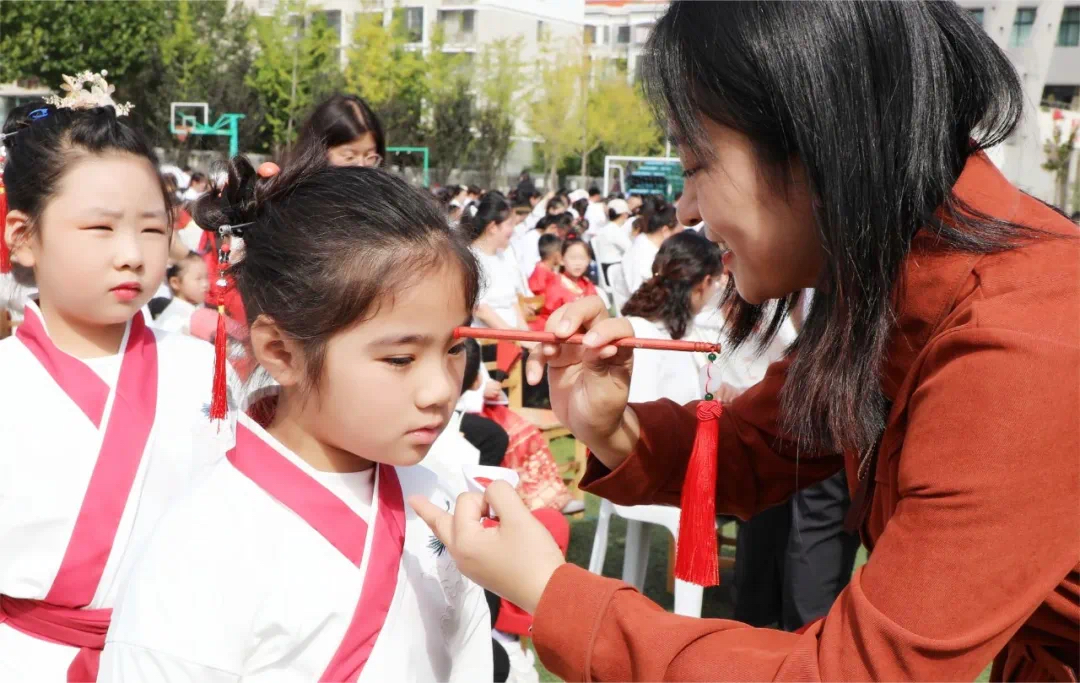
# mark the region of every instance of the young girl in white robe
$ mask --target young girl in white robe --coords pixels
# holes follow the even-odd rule
[[[112,607],[138,549],[150,536],[165,507],[206,467],[211,450],[195,448],[196,434],[210,434],[203,411],[212,376],[213,347],[194,339],[152,330],[140,310],[162,282],[168,256],[170,207],[152,149],[144,137],[120,121],[112,105],[83,110],[35,103],[12,111],[4,127],[9,154],[4,171],[9,205],[5,227],[16,276],[23,282],[32,276],[38,288],[15,335],[0,341],[0,589],[0,681],[94,681]]]
[[[248,315],[251,351],[274,385],[249,397],[235,420],[236,442],[202,482],[166,515],[144,552],[117,607],[102,661],[101,680],[145,683],[155,681],[492,681],[490,614],[481,588],[463,577],[426,524],[404,505],[409,496],[422,496],[449,510],[452,498],[431,471],[418,466],[449,421],[460,392],[464,368],[463,346],[452,331],[470,319],[479,287],[479,270],[466,244],[454,235],[434,200],[390,173],[370,168],[325,168],[324,156],[315,150],[273,177],[261,179],[243,157],[232,161],[226,189],[201,200],[194,210],[198,224],[244,240],[244,251],[230,268]]]

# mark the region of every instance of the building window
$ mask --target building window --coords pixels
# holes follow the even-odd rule
[[[1018,8],[1016,11],[1009,44],[1010,47],[1025,47],[1029,44],[1035,21],[1036,15],[1036,8]]]
[[[1042,103],[1047,106],[1070,107],[1074,101],[1080,103],[1080,86],[1072,85],[1045,85],[1042,95]]]
[[[475,27],[475,10],[439,10],[439,21],[443,28],[448,42],[459,42],[472,37]]]
[[[603,26],[603,44],[608,45],[611,41],[611,26]]]
[[[586,25],[584,33],[585,39],[586,44],[593,45],[591,44],[596,44],[597,34],[597,26]]]
[[[969,14],[975,22],[981,26],[985,25],[984,24],[984,8],[974,8],[968,10]]]
[[[620,26],[617,28],[616,43],[621,44],[630,44],[630,35],[631,31],[630,26]]]
[[[406,39],[409,43],[419,43],[423,41],[423,7],[405,7],[393,9],[393,23]]]
[[[1057,42],[1057,46],[1068,47],[1075,47],[1080,46],[1080,6],[1064,8],[1058,34]]]

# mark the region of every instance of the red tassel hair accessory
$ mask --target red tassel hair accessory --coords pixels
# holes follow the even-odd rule
[[[227,240],[233,236],[242,237],[243,229],[252,223],[247,223],[236,226],[224,225],[218,229],[218,279],[212,284],[208,297],[208,304],[217,307],[218,315],[214,342],[215,348],[215,364],[212,388],[212,398],[209,411],[210,420],[222,420],[227,416],[228,410],[226,375],[227,345],[225,295],[231,285],[225,274],[229,261],[230,246]]]

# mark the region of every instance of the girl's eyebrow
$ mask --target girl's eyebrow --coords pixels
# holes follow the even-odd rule
[[[430,335],[412,334],[404,335],[390,335],[374,340],[367,345],[372,346],[388,346],[418,344],[422,345],[430,343],[432,338]]]
[[[95,207],[90,210],[99,215],[114,219],[119,219],[123,218],[123,212],[121,211],[99,207]],[[139,215],[143,218],[157,218],[164,217],[167,213],[162,209],[157,209],[153,210],[145,211]]]

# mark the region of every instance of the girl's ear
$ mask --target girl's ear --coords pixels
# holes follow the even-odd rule
[[[181,277],[177,275],[168,278],[167,284],[171,291],[175,291],[179,290],[181,283]]]
[[[32,269],[36,264],[36,256],[27,237],[27,232],[30,225],[30,217],[23,211],[14,210],[8,212],[3,226],[5,243],[9,246],[11,261],[25,268]]]
[[[304,378],[305,367],[301,345],[289,336],[268,316],[260,315],[253,324],[250,331],[250,340],[253,354],[260,365],[283,387],[298,386]]]

